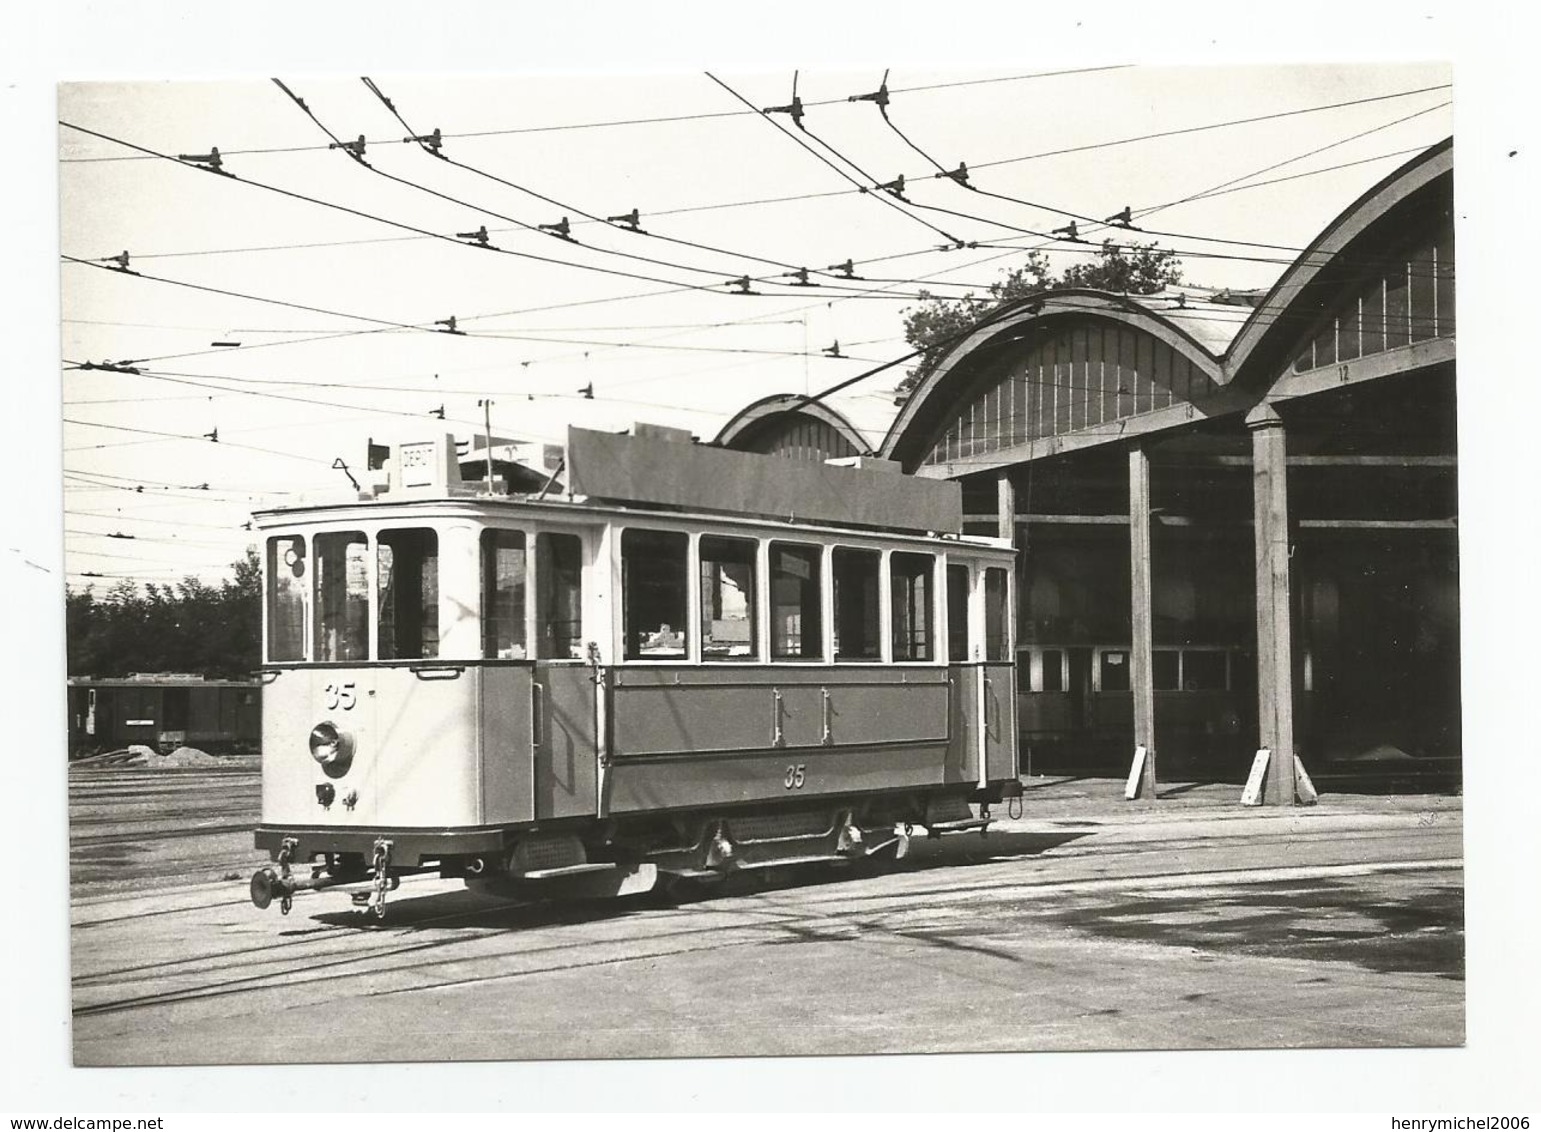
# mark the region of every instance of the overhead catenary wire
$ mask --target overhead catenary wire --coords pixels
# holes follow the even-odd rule
[[[688,114],[461,132],[442,134],[443,138],[479,138],[685,122],[746,116],[757,111],[704,111]],[[1127,69],[1133,65],[1116,64],[1028,73],[1017,75],[936,83],[896,89],[904,93],[947,89],[1049,78]],[[224,149],[223,156],[263,155],[326,151],[328,146],[310,145]],[[132,156],[88,156],[60,158],[62,164],[143,160],[147,158]],[[369,139],[368,144],[377,146],[402,139]],[[832,105],[842,100],[828,99],[808,105]]]
[[[615,223],[628,217],[603,217],[487,171],[481,168],[459,160],[443,152],[442,145],[431,146],[419,140],[420,147],[433,156],[447,164],[482,177],[582,217],[591,222],[679,245],[796,271],[799,265],[755,254],[684,239],[641,228],[635,213],[631,214],[632,226],[624,227]],[[366,85],[397,119],[409,133],[421,138],[401,114],[391,100],[366,76],[363,81]]]
[[[1265,262],[1276,262],[1276,260],[1265,260]],[[1307,176],[1307,174],[1301,174],[1301,176]],[[962,283],[959,283],[959,286],[963,286]]]
[[[1145,206],[1136,210],[1136,216],[1146,216],[1154,211],[1194,200],[1206,199],[1211,196],[1220,196],[1224,190],[1235,183],[1261,174],[1327,150],[1399,124],[1450,105],[1449,100],[1436,106],[1432,106],[1372,128],[1357,132],[1349,136],[1304,152],[1253,172],[1208,189],[1207,193],[1193,194],[1163,205]],[[168,251],[168,253],[136,253],[136,259],[165,259],[169,257],[202,256],[222,256],[228,254],[251,253],[251,251],[283,251],[306,250],[310,248],[335,248],[339,246],[369,245],[373,243],[402,242],[400,240],[412,240],[433,239],[430,233],[423,236],[371,237],[365,239],[343,240],[318,240],[314,242],[290,243],[279,243],[271,245],[248,246],[248,248],[218,248],[211,250]],[[768,203],[790,202],[794,200],[818,199],[820,197],[844,196],[855,189],[841,189],[832,193],[799,194],[792,196],[724,203],[720,205],[701,205],[690,208],[658,209],[651,216],[675,216],[682,213],[695,213],[723,208],[741,208]],[[1266,182],[1258,182],[1257,186],[1269,185],[1300,177],[1315,176],[1360,163],[1366,163],[1419,151],[1423,146],[1398,150],[1367,159],[1330,166]],[[863,260],[857,260],[858,265],[912,256],[920,256],[938,253],[934,245],[920,250],[894,254],[894,256],[873,257]],[[1080,216],[1058,208],[998,194],[989,194],[1033,206],[1038,206],[1046,211],[1058,211],[1066,216]],[[1286,245],[1258,245],[1272,247],[1282,251],[1295,251],[1299,249]],[[594,302],[617,302],[631,296],[620,296],[613,299],[592,300]],[[1188,234],[1192,239],[1209,240],[1216,240],[1220,237],[1207,237]],[[651,291],[639,297],[653,296],[653,294],[667,294],[666,291]],[[555,310],[559,305],[535,309],[537,310]],[[974,168],[987,168],[992,164],[986,161],[985,165],[975,165]],[[1333,106],[1352,105],[1354,103],[1333,103]],[[1310,112],[1320,108],[1309,108],[1302,112]],[[1216,125],[1234,125],[1233,121]],[[71,322],[85,322],[85,320],[71,320]],[[1241,186],[1238,191],[1252,186]],[[809,105],[821,105],[821,103],[809,103]],[[146,158],[155,154],[145,154]]]
[[[230,448],[235,448],[317,464],[328,463],[322,459],[265,447],[249,445],[238,442],[209,439],[207,435],[192,435],[165,432],[109,423],[85,421],[63,416],[63,423],[86,427],[100,428],[148,435],[160,438],[180,440],[202,443],[220,444]]]
[[[372,172],[396,183],[489,216],[509,222],[524,230],[553,235],[598,253],[677,270],[688,271],[719,279],[724,273],[723,269],[676,262],[607,247],[579,243],[570,236],[568,219],[565,215],[559,224],[531,224],[480,204],[476,204],[388,172],[368,162],[348,148],[346,143],[336,142],[358,163]],[[562,207],[568,207],[507,180],[455,160],[437,150],[430,150],[440,160]],[[336,136],[297,95],[275,78],[275,83],[294,101],[309,118],[335,141]],[[801,270],[795,265],[693,243],[691,246],[739,258],[750,258],[792,270]],[[404,121],[391,103],[371,83],[371,88],[410,133],[412,128]],[[490,246],[483,231],[478,245],[493,250],[507,250]],[[573,209],[592,221],[606,223],[599,216]],[[768,276],[754,281],[768,283],[776,282],[779,276]],[[574,266],[581,266],[572,261],[559,261]]]
[[[886,72],[882,82],[876,94],[851,96],[850,102],[866,99],[874,102],[885,124],[938,171],[933,178],[948,180],[973,193],[1098,225],[1140,232],[1147,235],[1298,253],[1307,250],[1297,246],[1205,235],[1187,232],[1146,229],[1134,225],[1127,206],[1121,223],[1113,223],[1115,216],[1099,217],[1070,209],[982,188],[969,178],[967,166],[961,163],[956,170],[949,170],[899,128],[890,115]],[[1369,129],[1358,132],[1329,146],[1320,147],[1303,156],[1307,156],[1396,126],[1450,106],[1452,101],[1448,100],[1397,118]],[[1142,209],[1138,215],[1148,215],[1156,209]],[[989,168],[995,163],[987,163],[974,168]]]
[[[478,247],[454,236],[430,230],[345,205],[248,178],[221,173],[230,183],[248,186],[431,238],[459,247],[488,251],[525,260],[643,281],[667,284],[674,287],[720,293],[715,287],[699,284],[692,284],[664,278],[494,246]],[[170,155],[72,123],[61,121],[59,125],[93,136],[172,162],[185,168],[197,168]],[[456,201],[464,207],[475,207]],[[394,180],[393,175],[380,173]]]
[[[869,192],[868,187],[852,177],[837,165],[803,142],[793,133],[762,111],[756,110],[760,117],[812,155],[862,192]],[[886,194],[880,192],[875,195],[879,200],[915,222],[940,235],[950,243],[958,243],[957,238],[944,230],[907,211]],[[753,103],[709,71],[705,74],[739,101],[753,108]]]

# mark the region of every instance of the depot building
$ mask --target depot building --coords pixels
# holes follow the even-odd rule
[[[1132,296],[1073,290],[1046,292],[998,309],[986,324],[954,345],[904,403],[881,440],[863,434],[828,405],[793,396],[767,398],[741,410],[719,433],[717,444],[804,460],[871,455],[894,461],[905,474],[960,481],[969,531],[1012,537],[1020,551],[1016,632],[1023,771],[1030,773],[1126,770],[1136,744],[1155,750],[1162,776],[1244,776],[1258,748],[1295,752],[1318,780],[1374,771],[1457,780],[1460,754],[1455,278],[1452,207],[1453,144],[1447,139],[1372,186],[1319,234],[1266,293]]]

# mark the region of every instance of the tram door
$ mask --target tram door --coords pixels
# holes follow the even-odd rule
[[[1017,751],[1018,735],[1015,669],[1012,663],[1012,608],[1009,599],[1009,572],[1003,567],[987,567],[982,572],[984,627],[981,706],[982,752],[987,780],[998,781],[1017,777]]]
[[[946,603],[948,618],[948,651],[950,698],[950,737],[947,772],[947,781],[979,780],[979,737],[978,720],[980,667],[974,663],[975,651],[972,646],[976,634],[971,616],[973,571],[969,565],[949,563],[946,570]]]
[[[949,564],[947,571],[948,637],[953,707],[952,754],[962,765],[965,775],[980,782],[1016,778],[1017,722],[1015,671],[1011,659],[1011,628],[1009,624],[1008,573],[1004,568]]]
[[[598,721],[596,671],[587,660],[583,619],[583,541],[578,534],[540,531],[534,538],[535,673],[532,687],[534,728],[536,817],[540,820],[595,814],[597,806]]]

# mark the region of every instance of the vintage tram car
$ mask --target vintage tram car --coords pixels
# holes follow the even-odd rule
[[[288,908],[298,890],[355,884],[354,901],[380,913],[403,873],[434,870],[481,890],[518,897],[619,895],[753,867],[902,853],[915,825],[931,834],[984,828],[991,803],[1019,792],[1013,639],[1013,550],[1002,540],[964,536],[957,485],[915,479],[870,458],[820,465],[701,446],[679,431],[639,425],[629,436],[572,429],[557,478],[522,494],[485,482],[463,482],[452,436],[396,446],[379,480],[345,501],[262,512],[264,611],[262,818],[255,841],[274,861],[251,878],[253,903]]]
[[[260,736],[260,685],[254,680],[225,680],[184,673],[138,673],[122,678],[73,677],[68,680],[69,750],[72,759],[140,744],[165,753],[188,744],[210,752],[235,752],[255,750]]]

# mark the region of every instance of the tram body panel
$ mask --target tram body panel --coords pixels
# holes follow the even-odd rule
[[[799,801],[823,796],[866,795],[934,786],[942,781],[946,759],[946,743],[927,743],[908,746],[829,748],[701,754],[686,756],[657,755],[618,760],[609,770],[609,812],[616,815],[780,800]]]
[[[979,699],[980,668],[977,664],[954,665],[949,670],[949,711],[950,733],[946,759],[946,780],[950,782],[978,781],[980,760]]]
[[[1015,667],[1011,663],[992,663],[981,666],[980,672],[984,685],[981,701],[984,769],[983,781],[999,781],[1017,778],[1018,773],[1017,758],[1018,727]]]
[[[487,672],[476,668],[464,671],[424,661],[424,667],[383,667],[374,674],[378,692],[375,705],[376,764],[375,817],[380,824],[391,827],[476,825],[481,821],[481,784],[478,769],[478,692]]]
[[[382,670],[374,668],[309,667],[272,670],[263,694],[262,757],[262,811],[264,824],[335,825],[345,827],[367,827],[378,823],[376,782],[379,763],[375,723],[376,681]],[[308,742],[315,726],[328,722],[349,739],[349,759],[328,769],[314,760]],[[325,805],[317,789],[331,786],[334,795],[330,805]],[[343,802],[351,792],[356,797],[351,807]]]
[[[476,680],[480,727],[479,734],[472,736],[478,768],[479,823],[490,825],[531,822],[536,818],[535,754],[536,722],[534,717],[536,696],[532,669],[526,665],[477,666],[467,673]]]
[[[541,821],[592,816],[597,812],[598,767],[598,709],[594,671],[589,666],[568,664],[538,664],[534,674],[538,690],[533,702],[538,718],[533,763],[536,819]]]
[[[727,668],[621,668],[615,675],[613,694],[613,765],[610,769],[610,813],[647,809],[677,809],[790,797],[812,797],[971,782],[974,777],[960,759],[951,758],[951,687],[945,667],[728,669]]]
[[[614,756],[618,759],[641,755],[731,752],[890,743],[946,744],[948,737],[947,671],[940,667],[880,667],[733,669],[725,667],[618,668],[613,690]]]

